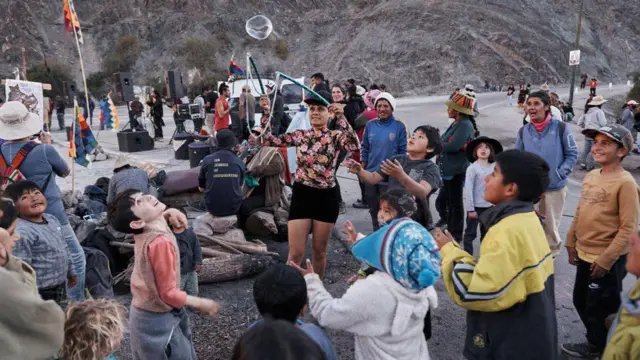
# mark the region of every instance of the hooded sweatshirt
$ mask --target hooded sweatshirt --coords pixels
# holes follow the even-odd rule
[[[586,129],[594,129],[596,130],[602,127],[607,125],[607,120],[604,112],[602,109],[595,107],[590,107],[586,113],[582,115],[578,121],[578,125]]]
[[[606,347],[601,360],[625,360],[640,359],[640,281],[638,281],[630,291],[622,295],[622,302],[619,313],[610,329]]]
[[[317,274],[305,275],[309,298],[309,307],[313,316],[318,320],[320,326],[335,330],[342,330],[355,335],[355,360],[426,360],[430,359],[426,341],[423,333],[424,319],[429,309],[437,307],[437,295],[433,285],[421,291],[410,290],[401,285],[385,272],[377,272],[354,283],[341,298],[335,299],[327,292]]]

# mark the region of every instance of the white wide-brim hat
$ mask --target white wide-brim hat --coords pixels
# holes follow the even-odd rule
[[[0,138],[7,140],[16,140],[39,134],[44,128],[39,115],[29,112],[25,106],[21,102],[15,101],[8,101],[0,109]]]
[[[360,96],[363,96],[366,92],[366,90],[361,86],[357,85],[356,88],[356,94]]]
[[[595,96],[588,104],[588,105],[592,105],[594,106],[601,105],[607,102],[602,96]]]

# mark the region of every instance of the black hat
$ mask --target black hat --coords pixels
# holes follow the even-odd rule
[[[471,162],[475,162],[474,152],[475,148],[481,143],[486,143],[490,145],[494,152],[494,156],[502,152],[503,148],[500,142],[494,139],[484,136],[480,136],[469,143],[466,147],[465,151],[467,159]]]
[[[307,93],[304,102],[308,105],[314,104],[328,106],[327,104],[331,104],[332,103],[332,99],[331,95],[328,91],[324,90],[319,90],[315,92],[320,96],[320,98],[316,96],[312,93]],[[323,99],[324,101],[320,100]]]
[[[232,131],[228,129],[223,129],[217,132],[216,137],[217,145],[218,149],[230,149],[237,145],[237,139]]]

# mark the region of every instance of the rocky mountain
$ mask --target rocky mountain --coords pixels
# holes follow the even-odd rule
[[[306,76],[321,70],[331,79],[355,78],[363,82],[382,82],[395,92],[434,92],[469,82],[480,86],[486,81],[503,84],[508,82],[565,83],[570,79],[569,52],[574,46],[580,0],[471,0],[304,0],[104,0],[100,1],[76,0],[75,5],[84,33],[83,51],[88,74],[101,70],[103,61],[113,50],[118,39],[127,34],[138,38],[141,54],[133,69],[135,83],[140,84],[168,69],[177,69],[189,73],[181,45],[196,36],[203,45],[208,70],[224,71],[232,54],[244,66],[244,53],[251,52],[262,71],[280,70],[294,76]],[[640,8],[622,0],[586,0],[581,44],[582,54],[581,72],[586,72],[606,83],[626,80],[629,73],[640,69]],[[21,63],[21,47],[26,48],[28,64],[55,59],[71,65],[76,76],[80,74],[73,36],[63,30],[62,0],[5,0],[4,21],[0,23],[0,73],[6,76]],[[274,33],[265,41],[252,40],[245,32],[245,21],[256,14],[264,14],[273,21]]]

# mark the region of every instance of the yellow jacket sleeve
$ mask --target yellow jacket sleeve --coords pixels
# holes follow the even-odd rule
[[[491,229],[483,241],[480,256],[477,262],[472,256],[452,242],[441,248],[442,264],[442,276],[447,291],[454,302],[467,309],[476,311],[493,312],[509,309],[516,304],[524,301],[528,295],[544,290],[545,282],[548,277],[553,274],[553,260],[551,254],[539,255],[528,253],[530,249],[518,245],[519,240],[511,238],[507,241],[500,241],[499,237],[511,237],[497,229]],[[541,254],[540,250],[532,252]]]

